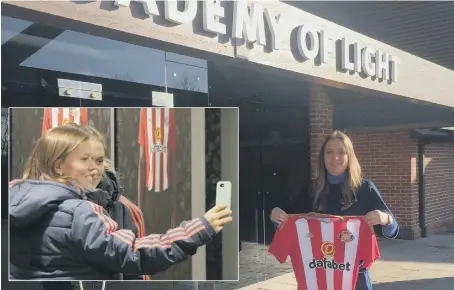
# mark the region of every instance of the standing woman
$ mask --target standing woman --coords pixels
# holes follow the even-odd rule
[[[363,178],[360,165],[354,151],[353,145],[349,137],[345,134],[339,131],[335,131],[327,137],[319,152],[317,162],[317,172],[315,177],[312,182],[311,191],[313,198],[313,202],[312,207],[314,212],[332,215],[351,216],[364,216],[364,220],[369,226],[373,226],[376,232],[380,230],[385,238],[392,239],[397,237],[399,231],[399,227],[392,214],[382,198],[379,191],[371,180]],[[356,290],[372,290],[373,288],[368,269],[361,268],[360,264],[360,270],[356,286]],[[271,219],[276,226],[286,221],[288,217],[286,213],[279,208],[273,208],[271,215]]]

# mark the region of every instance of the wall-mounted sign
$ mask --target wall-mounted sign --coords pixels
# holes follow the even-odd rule
[[[152,105],[158,107],[174,107],[174,98],[173,94],[169,93],[159,92],[153,91],[152,94]]]
[[[340,50],[336,50],[335,57],[340,59],[340,69],[345,72],[354,72],[362,75],[392,82],[397,82],[399,58],[393,55],[371,47],[362,45],[359,41],[354,41],[344,37],[340,38],[331,36],[328,31],[312,27],[307,23],[297,28],[297,50],[301,57],[307,60],[315,60],[318,56],[321,65],[325,64],[331,47],[335,47],[335,43],[340,41]],[[283,28],[283,16],[264,6],[260,3],[247,4],[246,0],[239,0],[233,1],[233,15],[225,15],[225,8],[221,3],[228,0],[203,0],[202,8],[203,22],[203,30],[223,35],[227,34],[227,26],[219,20],[226,17],[232,17],[231,21],[225,21],[232,24],[231,37],[235,39],[241,39],[247,42],[269,47],[274,50],[280,49],[284,39],[291,37],[289,31]],[[172,0],[164,2],[164,16],[166,20],[178,24],[189,24],[193,22],[198,12],[198,1],[190,0],[181,1]],[[157,4],[157,0],[116,0],[115,5],[129,7],[131,1],[143,3],[145,14],[152,16],[161,16]],[[266,29],[271,36],[270,43],[266,43]],[[184,2],[184,9],[179,9],[178,2]]]
[[[102,84],[83,82],[79,81],[62,79],[58,79],[57,82],[59,90],[59,96],[69,97],[83,99],[88,99],[93,100],[102,101]]]

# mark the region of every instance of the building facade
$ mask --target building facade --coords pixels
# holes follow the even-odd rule
[[[315,160],[325,136],[335,129],[342,130],[352,137],[365,176],[373,180],[390,206],[401,226],[400,238],[413,239],[442,230],[454,224],[454,192],[451,185],[454,181],[454,134],[448,129],[454,126],[454,72],[448,69],[280,1],[227,1],[181,2],[141,1],[84,2],[61,1],[25,2],[3,1],[2,6],[2,107],[19,106],[72,106],[93,107],[162,106],[169,104],[178,107],[239,107],[239,168],[240,236],[243,248],[251,245],[262,250],[271,240],[275,231],[269,220],[270,209],[278,206],[290,212],[302,212],[310,209],[310,198],[307,191],[311,176],[315,170]],[[254,276],[256,280],[267,279],[265,258],[263,270],[252,273],[240,273],[240,277]],[[79,97],[68,97],[63,94],[69,85],[81,90]],[[217,247],[211,252],[228,251],[226,247]]]

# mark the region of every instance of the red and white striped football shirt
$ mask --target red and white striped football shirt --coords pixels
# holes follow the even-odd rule
[[[175,149],[176,145],[175,127],[174,120],[174,110],[171,108],[142,108],[140,112],[139,131],[138,144],[143,147],[145,152],[146,174],[146,185],[148,189],[157,192],[165,191],[169,186],[170,154],[170,150]]]
[[[306,216],[291,216],[284,225],[277,230],[270,247],[269,251],[280,263],[284,263],[290,255],[293,268],[298,285],[298,290],[354,290],[357,283],[360,261],[363,261],[363,268],[369,268],[380,256],[376,237],[372,229],[359,217],[344,217],[343,220],[333,217],[317,218]]]
[[[88,124],[88,115],[87,108],[45,108],[44,111],[42,126],[42,135],[48,130],[55,127],[71,122],[78,124]]]

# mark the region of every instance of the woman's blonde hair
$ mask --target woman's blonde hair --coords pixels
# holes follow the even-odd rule
[[[71,123],[53,128],[44,133],[38,140],[31,153],[28,158],[22,179],[43,180],[52,181],[74,186],[80,189],[68,176],[61,176],[56,170],[59,164],[64,161],[67,156],[73,151],[83,142],[89,140],[95,140],[101,142],[106,150],[105,140],[103,135],[93,127],[86,125],[82,126],[74,123]],[[104,160],[105,169],[115,173],[113,166],[109,160]]]
[[[314,198],[313,206],[314,210],[326,210],[325,198],[328,193],[327,171],[326,169],[324,156],[326,144],[331,140],[340,140],[344,145],[348,158],[347,173],[347,177],[342,186],[343,208],[348,207],[352,203],[354,198],[362,183],[362,171],[354,150],[353,144],[350,138],[342,132],[338,131],[334,131],[331,135],[327,136],[318,154],[317,161],[317,169],[315,177],[312,184],[312,191]]]

